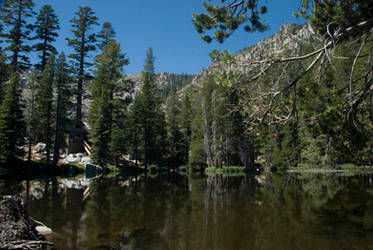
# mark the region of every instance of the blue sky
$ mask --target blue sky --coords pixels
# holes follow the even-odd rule
[[[237,52],[243,48],[254,44],[261,39],[268,37],[277,31],[283,23],[300,23],[304,20],[294,18],[291,14],[299,8],[300,0],[275,0],[263,1],[268,7],[268,13],[264,16],[270,27],[269,31],[262,33],[247,33],[242,30],[238,31],[222,45],[216,42],[209,44],[201,41],[191,22],[193,12],[203,12],[202,0],[98,0],[34,0],[37,12],[43,4],[49,4],[53,6],[60,20],[61,29],[59,33],[60,35],[55,45],[59,51],[63,51],[67,54],[71,53],[71,49],[67,45],[65,38],[71,36],[69,19],[72,19],[79,6],[90,6],[95,12],[101,24],[106,21],[111,22],[117,34],[117,40],[121,45],[122,51],[126,53],[130,60],[130,64],[123,69],[126,74],[142,72],[146,49],[151,46],[157,59],[155,63],[156,72],[188,73],[195,74],[201,71],[210,64],[209,53],[215,49],[225,49],[232,53]]]

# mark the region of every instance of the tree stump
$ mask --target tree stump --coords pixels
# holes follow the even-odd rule
[[[28,215],[23,201],[19,198],[12,196],[0,196],[0,249],[47,249],[54,245],[53,243],[46,241],[45,238],[36,231],[36,224]]]

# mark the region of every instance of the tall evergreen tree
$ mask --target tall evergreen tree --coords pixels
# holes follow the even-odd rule
[[[7,80],[9,77],[9,67],[6,63],[6,56],[4,51],[2,49],[0,52],[0,105],[1,105],[5,92],[5,84]]]
[[[67,112],[70,107],[70,89],[68,88],[69,78],[69,74],[68,67],[64,53],[61,53],[58,58],[56,64],[56,69],[55,76],[57,87],[57,100],[56,113],[55,132],[54,149],[52,166],[55,167],[59,159],[59,149],[61,148],[61,144],[63,137],[62,129],[67,119]]]
[[[130,152],[130,154],[135,161],[136,167],[141,159],[140,150],[141,144],[140,146],[142,136],[141,129],[142,122],[140,115],[140,96],[138,93],[134,98],[134,102],[130,105],[129,109],[128,120],[129,126],[128,130],[129,130],[128,144]]]
[[[32,150],[31,149],[35,134],[37,134],[35,132],[37,121],[34,116],[35,112],[35,98],[37,93],[38,85],[38,80],[39,74],[37,70],[34,70],[28,80],[25,86],[26,97],[25,98],[26,106],[24,112],[25,116],[24,114],[27,129],[28,145],[28,161],[31,161],[32,154]]]
[[[41,75],[38,92],[36,98],[36,105],[38,124],[39,140],[46,143],[46,159],[45,164],[49,166],[50,160],[50,152],[52,137],[52,123],[53,115],[52,117],[53,109],[53,86],[55,71],[55,58],[53,54],[48,58],[48,60],[44,70]]]
[[[57,30],[59,29],[59,20],[53,8],[49,5],[44,5],[40,10],[39,14],[37,17],[35,28],[36,26],[36,35],[34,39],[41,41],[34,45],[35,50],[41,53],[40,57],[41,61],[39,65],[38,65],[43,72],[45,66],[47,62],[48,57],[52,54],[56,54],[57,51],[53,44],[58,36]]]
[[[76,116],[77,121],[82,119],[82,103],[83,87],[84,81],[87,75],[86,68],[92,64],[86,61],[86,60],[90,52],[96,50],[96,36],[92,29],[94,25],[98,25],[97,17],[93,15],[95,15],[94,11],[89,7],[80,7],[76,15],[70,22],[72,23],[72,27],[71,31],[73,32],[74,38],[67,38],[68,44],[70,46],[74,49],[74,53],[68,56],[74,60],[74,68],[77,74],[77,83]]]
[[[183,140],[184,138],[180,128],[180,106],[175,85],[171,90],[170,95],[167,101],[167,115],[168,139],[170,155],[170,167],[174,168],[179,165],[183,162],[183,148],[184,144]]]
[[[29,52],[33,49],[31,46],[27,44],[27,41],[31,40],[30,34],[33,29],[33,25],[27,23],[27,19],[31,17],[35,14],[33,10],[34,4],[32,0],[6,0],[1,10],[2,14],[0,18],[4,24],[7,29],[2,31],[1,36],[5,38],[5,42],[9,45],[4,49],[12,53],[9,58],[10,60],[10,64],[13,68],[13,71],[20,69],[28,68],[30,64],[27,54]]]
[[[124,100],[117,98],[113,100],[112,124],[109,147],[112,160],[113,160],[116,166],[119,166],[120,161],[120,157],[126,152],[126,143],[128,136],[128,119],[127,106]]]
[[[2,104],[0,108],[0,156],[9,162],[14,161],[19,157],[23,156],[25,151],[21,148],[24,144],[24,123],[22,111],[21,95],[21,91],[19,85],[20,80],[18,74],[14,73],[8,85],[4,99]]]
[[[90,134],[90,138],[93,147],[92,156],[93,160],[99,164],[102,165],[111,160],[110,149],[109,144],[111,140],[111,136],[113,119],[113,107],[114,95],[118,82],[122,75],[122,69],[126,62],[125,56],[120,49],[120,45],[113,40],[111,40],[103,50],[102,54],[96,57],[94,64],[97,70],[94,70],[95,78],[90,88],[92,96],[92,103],[89,114],[89,122],[92,129]]]
[[[154,60],[152,48],[149,48],[146,55],[144,70],[142,75],[144,84],[141,90],[140,99],[141,104],[140,109],[140,114],[142,126],[143,134],[142,138],[143,140],[144,162],[146,167],[152,162],[151,155],[150,157],[152,147],[154,147],[155,141],[155,135],[152,131],[152,126],[154,126],[155,113],[154,112],[157,104],[156,101],[156,86],[154,82]]]
[[[181,131],[183,135],[183,140],[184,146],[183,145],[182,159],[184,165],[188,162],[190,147],[192,130],[191,127],[193,116],[192,105],[189,97],[189,93],[187,92],[186,92],[183,98],[181,109],[180,117],[180,121]]]
[[[166,140],[165,123],[164,113],[161,109],[160,92],[155,82],[154,64],[155,56],[154,58],[152,48],[149,48],[146,53],[144,69],[142,76],[144,84],[138,97],[139,98],[139,105],[138,109],[142,132],[142,143],[144,164],[145,164],[146,169],[149,164],[156,162],[161,162],[163,157],[162,153],[165,152],[165,145],[163,144]]]

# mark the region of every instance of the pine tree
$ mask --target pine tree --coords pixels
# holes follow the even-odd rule
[[[77,81],[76,117],[77,121],[82,119],[82,105],[83,85],[87,74],[85,69],[92,64],[86,61],[87,58],[90,52],[95,50],[96,38],[95,34],[92,30],[93,25],[98,25],[97,18],[94,14],[95,14],[90,7],[80,7],[76,15],[70,22],[72,23],[72,30],[74,37],[73,39],[67,38],[68,44],[70,46],[74,49],[74,54],[68,56],[73,59],[74,63],[74,68],[77,73],[78,83]]]
[[[14,161],[23,156],[25,151],[21,148],[24,144],[24,128],[25,128],[22,111],[23,106],[21,102],[21,91],[19,85],[20,80],[18,74],[14,73],[8,85],[4,99],[2,104],[0,108],[0,156],[9,162]]]
[[[120,161],[120,157],[126,152],[126,143],[125,143],[128,139],[128,126],[127,107],[125,102],[119,98],[113,100],[112,122],[110,140],[109,146],[111,158],[112,158],[116,166],[119,166]]]
[[[41,71],[43,71],[48,59],[51,54],[56,54],[57,52],[56,48],[52,44],[58,36],[57,30],[59,29],[59,20],[53,9],[50,5],[44,5],[40,10],[39,14],[37,17],[35,28],[36,26],[36,35],[34,39],[41,41],[33,46],[36,51],[41,53],[40,57],[41,61],[39,65]]]
[[[213,4],[209,1],[203,3],[205,9],[205,13],[199,14],[193,13],[193,23],[198,33],[201,34],[201,39],[209,43],[213,40],[215,40],[221,43],[233,33],[241,25],[245,24],[244,29],[247,32],[264,31],[268,28],[264,21],[261,19],[261,15],[265,14],[267,10],[266,6],[260,6],[261,1],[257,0],[244,0],[240,1],[232,0],[220,0],[221,4]],[[207,33],[211,31],[214,31],[212,35]],[[306,2],[310,0],[302,0]]]
[[[142,76],[144,84],[138,97],[140,103],[138,112],[139,114],[142,131],[142,140],[145,169],[150,164],[161,160],[164,147],[163,143],[166,136],[164,131],[165,126],[164,115],[160,107],[161,104],[160,99],[160,92],[155,83],[154,62],[155,59],[152,48],[149,48],[146,53],[146,56],[144,69]]]
[[[33,25],[26,23],[27,19],[31,17],[35,14],[33,11],[34,4],[32,0],[6,0],[1,10],[2,14],[0,18],[3,22],[7,28],[7,30],[4,30],[0,35],[5,38],[5,42],[9,45],[4,49],[12,53],[9,58],[10,60],[10,64],[12,67],[14,72],[19,69],[28,68],[30,64],[27,54],[33,48],[25,43],[31,39],[30,34],[33,29]]]
[[[27,130],[28,144],[28,161],[31,161],[32,153],[32,149],[31,149],[33,141],[35,137],[35,129],[37,126],[36,124],[38,123],[34,116],[35,112],[35,98],[37,93],[38,85],[38,80],[39,74],[37,70],[34,70],[31,75],[31,76],[28,80],[25,87],[26,93],[26,106],[24,112],[25,121]]]
[[[129,125],[128,130],[129,130],[128,143],[130,154],[135,161],[136,167],[141,159],[140,154],[140,150],[141,144],[140,146],[142,135],[142,129],[141,124],[142,126],[141,120],[142,122],[140,115],[140,96],[138,93],[134,98],[134,100],[132,104],[131,104],[129,108],[128,121]]]
[[[186,164],[188,161],[190,148],[191,138],[192,131],[191,130],[192,119],[193,119],[192,107],[188,92],[187,91],[184,95],[182,104],[180,117],[181,121],[180,120],[181,131],[183,135],[183,141],[184,143],[182,157],[183,164]]]
[[[1,50],[0,53],[0,106],[1,104],[4,96],[5,90],[5,84],[9,77],[9,67],[6,63],[6,57],[5,52]]]
[[[95,78],[91,87],[92,103],[89,114],[89,122],[91,126],[90,140],[91,140],[93,149],[92,153],[92,157],[94,161],[103,166],[105,162],[111,160],[110,149],[109,144],[111,140],[111,136],[113,119],[113,107],[114,95],[118,82],[122,75],[122,69],[126,62],[125,55],[121,53],[120,46],[112,39],[103,50],[102,54],[96,57],[94,64],[97,70],[94,70]]]
[[[114,39],[116,35],[116,33],[113,28],[110,22],[104,22],[102,26],[102,29],[97,35],[99,42],[98,46],[102,51],[108,43],[109,41]]]
[[[176,87],[173,87],[171,90],[170,95],[167,101],[167,115],[168,139],[170,155],[170,167],[174,168],[182,163],[183,159],[183,145],[185,144],[183,141],[184,138],[180,128],[180,105],[177,94]]]
[[[55,75],[57,87],[57,100],[56,113],[55,132],[54,149],[52,166],[55,167],[59,159],[59,150],[61,146],[61,142],[63,139],[63,133],[62,129],[67,119],[67,113],[70,107],[70,89],[68,88],[69,78],[69,74],[68,67],[64,53],[61,53],[58,58],[56,64],[56,70]]]
[[[373,17],[373,5],[372,1],[368,0],[330,0],[318,1],[302,0],[302,8],[299,9],[298,13],[304,17],[309,18],[311,22],[318,32],[323,35],[326,34],[328,25],[333,24],[330,28],[334,28],[333,25],[339,25],[343,30],[349,27],[357,24],[363,21],[367,21]],[[366,32],[370,30],[372,25],[368,26],[359,28],[358,32],[353,35],[355,35],[362,32]],[[308,7],[311,6],[312,8]]]
[[[35,105],[37,112],[36,116],[38,121],[38,128],[37,128],[39,136],[38,135],[39,140],[46,143],[46,159],[45,163],[48,167],[50,159],[50,152],[52,136],[52,123],[53,115],[52,117],[53,109],[53,86],[55,71],[55,58],[53,54],[48,58],[48,60],[44,70],[41,75],[38,92],[36,97],[36,101]]]

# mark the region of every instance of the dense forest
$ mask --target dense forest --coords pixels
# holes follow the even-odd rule
[[[211,52],[212,65],[197,76],[155,73],[156,59],[151,46],[145,53],[145,60],[140,84],[123,74],[123,68],[131,62],[115,38],[116,33],[109,22],[102,22],[100,32],[94,32],[100,23],[91,7],[80,7],[71,20],[72,37],[66,39],[73,52],[70,56],[60,52],[53,46],[60,27],[59,20],[51,5],[41,6],[39,13],[35,13],[33,0],[6,0],[1,10],[1,36],[3,40],[0,57],[0,156],[3,163],[33,160],[32,147],[41,141],[46,144],[43,161],[48,166],[56,166],[66,147],[66,134],[87,128],[87,133],[78,138],[83,145],[88,144],[93,162],[101,166],[109,165],[124,166],[129,164],[148,168],[154,165],[170,168],[186,165],[194,168],[243,166],[249,168],[257,165],[272,168],[306,165],[317,166],[335,166],[339,164],[373,165],[373,47],[372,24],[373,3],[369,0],[353,1],[326,0],[322,1],[302,0],[298,14],[310,21],[303,25],[284,26],[276,35],[235,55],[222,51]],[[205,2],[206,13],[194,15],[193,23],[202,40],[223,42],[243,25],[247,32],[260,31],[267,29],[261,18],[268,10],[257,1],[222,1],[217,5]],[[38,62],[31,63],[29,57],[31,51],[39,56]],[[91,60],[92,53],[98,54]]]

